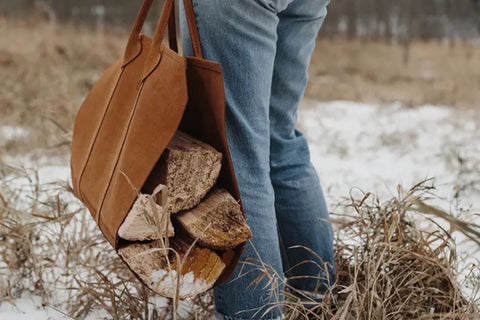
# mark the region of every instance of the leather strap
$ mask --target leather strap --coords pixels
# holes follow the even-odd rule
[[[173,11],[170,17],[168,27],[169,45],[172,50],[178,53],[178,45],[176,27],[176,16],[175,3],[174,6]]]
[[[163,9],[153,38],[153,45],[152,50],[155,50],[155,52],[160,52],[163,41],[167,27],[168,22],[173,14],[174,5],[175,1],[173,0],[165,0]]]
[[[153,49],[160,51],[166,28],[168,22],[169,28],[169,40],[172,50],[178,51],[178,45],[176,37],[175,16],[174,0],[165,0],[165,2],[160,19],[157,26],[154,38]],[[144,0],[141,8],[138,14],[129,39],[125,53],[124,63],[125,65],[136,58],[140,54],[142,47],[140,39],[142,29],[149,12],[150,11],[154,0]],[[185,12],[186,16],[195,57],[203,58],[198,32],[192,0],[183,0],[184,2]]]
[[[203,58],[203,54],[201,46],[200,38],[199,37],[197,24],[192,0],[183,0],[185,11],[187,21],[188,25],[194,53],[194,57]]]
[[[142,5],[136,19],[129,38],[125,52],[124,57],[124,66],[136,58],[140,54],[142,47],[140,39],[141,32],[146,19],[153,3],[153,0],[145,0]]]

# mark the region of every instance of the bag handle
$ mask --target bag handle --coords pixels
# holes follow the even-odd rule
[[[168,24],[168,25],[169,45],[172,50],[178,53],[179,52],[178,47],[177,37],[176,28],[176,23],[175,6],[174,6],[172,14],[170,16]]]
[[[199,38],[198,29],[192,0],[183,0],[184,7],[185,9],[186,19],[188,26],[193,49],[195,57],[202,58],[203,60],[203,53],[201,48],[201,44]],[[174,5],[172,15],[170,16],[169,27],[169,38],[170,48],[178,53],[178,46],[176,34],[175,8]]]
[[[169,26],[169,36],[170,44],[173,50],[178,49],[177,41],[175,31],[175,19],[174,0],[165,0],[165,2],[160,19],[158,23],[154,37],[152,50],[156,50],[160,52],[161,45],[163,40],[167,25],[168,22]],[[135,59],[140,53],[142,49],[142,45],[140,39],[142,29],[149,12],[150,12],[154,0],[144,0],[141,8],[138,14],[129,39],[125,53],[124,64],[125,65]],[[195,57],[203,58],[198,32],[192,0],[183,0],[185,9],[186,16]]]

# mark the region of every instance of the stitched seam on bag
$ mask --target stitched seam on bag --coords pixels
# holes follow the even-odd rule
[[[100,220],[101,214],[105,201],[106,198],[110,189],[112,181],[118,166],[119,161],[122,155],[127,138],[130,131],[133,120],[134,117],[137,109],[141,94],[143,91],[145,83],[145,81],[143,81],[138,93],[133,110],[132,111],[124,138],[123,139],[118,158],[117,159],[115,163],[115,165],[112,171],[106,191],[104,194],[101,204],[99,208],[98,213],[97,224]]]
[[[98,225],[102,231],[108,234],[110,238],[114,239],[113,240],[113,244],[112,244],[115,248],[116,239],[116,235],[114,236],[110,231],[104,221],[105,220],[99,219],[99,223]],[[103,229],[102,227],[103,224]]]
[[[83,179],[84,173],[89,162],[100,131],[102,127],[108,111],[111,105],[114,96],[118,88],[121,79],[125,70],[122,66],[122,69],[118,77],[109,99],[103,115],[95,134],[95,137],[90,145],[88,154],[87,158],[84,163],[81,171],[79,175],[77,184],[79,192],[84,201],[87,199],[87,196],[82,192],[81,185]]]
[[[115,238],[106,226],[106,225],[103,219],[100,218],[97,223],[97,224],[100,228],[102,232],[106,232],[110,237],[115,239]],[[95,208],[94,207],[88,199],[89,198],[85,198],[84,202],[85,200],[88,209],[98,214],[98,211],[93,209]],[[105,228],[103,229],[101,225],[101,222]]]
[[[138,58],[139,57],[143,50],[143,39],[144,37],[141,33],[139,36],[140,50],[138,50],[138,52],[130,58],[128,58],[128,61],[124,61],[127,59],[124,57],[122,67],[125,67],[132,62]]]

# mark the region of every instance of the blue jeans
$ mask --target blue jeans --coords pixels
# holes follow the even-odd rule
[[[246,249],[233,277],[226,283],[216,288],[214,293],[217,319],[278,319],[282,312],[284,277],[289,278],[288,285],[296,289],[309,292],[324,292],[334,277],[333,236],[327,208],[317,174],[311,162],[306,138],[296,128],[298,107],[307,83],[307,71],[318,32],[326,15],[327,0],[193,0],[204,58],[220,63],[223,69],[227,107],[226,115],[227,135],[247,219],[253,233],[253,237]],[[184,55],[193,55],[182,5],[181,25]],[[265,277],[258,284],[254,281],[263,275],[261,269],[251,264],[258,264],[259,257],[278,277],[272,283]]]

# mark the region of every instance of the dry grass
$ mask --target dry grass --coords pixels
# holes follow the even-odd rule
[[[53,25],[33,19],[20,22],[0,18],[0,66],[1,70],[0,105],[2,115],[0,124],[22,125],[37,129],[40,133],[31,143],[45,145],[53,141],[44,141],[49,132],[53,137],[59,133],[58,127],[50,124],[52,118],[61,127],[70,129],[79,106],[85,96],[107,66],[122,54],[126,40],[128,28],[117,30],[108,29],[103,33],[90,28],[65,25]],[[409,65],[403,65],[403,50],[400,45],[371,42],[348,41],[340,40],[334,41],[320,40],[312,58],[310,73],[310,83],[306,93],[308,97],[323,100],[341,99],[380,103],[399,101],[412,106],[428,103],[476,107],[480,98],[480,45],[469,42],[460,42],[452,46],[437,42],[412,43]]]
[[[431,192],[432,187],[427,182],[423,182],[406,191],[399,188],[398,196],[385,203],[381,204],[375,196],[367,193],[363,198],[351,199],[351,206],[356,214],[351,221],[347,221],[341,226],[337,243],[337,259],[339,266],[339,280],[337,285],[340,296],[339,310],[337,314],[345,315],[345,319],[449,319],[453,318],[472,319],[474,315],[479,316],[479,296],[465,297],[457,268],[459,258],[456,254],[456,243],[450,232],[441,228],[430,231],[420,230],[418,226],[418,215],[424,213],[426,206],[423,199]]]
[[[431,214],[446,219],[451,223],[452,230],[457,230],[470,236],[478,244],[480,233],[480,225],[466,224],[448,214],[425,203],[434,188],[428,181],[424,181],[408,190],[399,189],[398,196],[384,203],[370,193],[362,193],[363,196],[349,198],[343,208],[351,214],[339,216],[335,221],[338,228],[335,249],[337,268],[337,278],[323,304],[316,303],[309,296],[303,296],[303,302],[299,302],[297,297],[303,294],[286,284],[284,294],[288,299],[283,306],[287,312],[287,319],[297,320],[310,319],[478,319],[480,315],[480,271],[476,265],[469,266],[468,277],[463,280],[458,269],[459,258],[456,254],[456,242],[450,231],[440,228],[430,231],[422,231],[418,227],[419,214]],[[246,262],[262,272],[256,282],[266,279],[272,284],[280,283],[282,278],[259,260]],[[273,301],[266,312],[279,305]],[[469,296],[465,294],[465,286],[471,288]],[[278,294],[278,285],[274,285],[273,294]],[[323,268],[319,266],[319,275]]]
[[[29,140],[19,145],[13,145],[6,151],[21,152],[36,147],[45,147],[65,142],[57,136],[63,133],[60,128],[71,129],[77,110],[85,96],[106,67],[120,56],[124,43],[123,38],[113,31],[106,35],[98,34],[92,29],[77,29],[71,26],[56,26],[34,20],[19,22],[0,19],[0,67],[1,71],[0,104],[1,117],[0,125],[25,126],[34,131]]]
[[[303,304],[293,297],[294,289],[287,286],[287,301],[283,306],[289,319],[475,319],[480,317],[480,271],[477,267],[470,270],[468,280],[462,280],[457,269],[456,243],[450,232],[441,228],[429,232],[419,230],[415,222],[420,212],[448,218],[453,229],[463,231],[479,242],[480,225],[464,225],[450,215],[425,203],[426,196],[432,192],[432,187],[423,182],[407,191],[399,190],[398,196],[382,204],[372,193],[350,198],[343,208],[349,215],[336,216],[335,222],[339,227],[335,250],[339,277],[330,289],[337,295],[327,297],[322,305],[306,297]],[[35,171],[6,169],[0,184],[0,303],[11,302],[27,293],[41,297],[44,307],[57,309],[75,319],[98,313],[113,319],[138,319],[149,320],[173,318],[174,302],[154,296],[150,291],[142,287],[109,246],[88,214],[73,197],[68,187],[57,184],[40,185]],[[208,293],[194,300],[182,303],[178,310],[181,319],[210,319],[213,311],[212,296]],[[260,260],[244,262],[262,270],[262,278],[267,277],[275,289],[283,279]],[[464,292],[465,284],[471,288],[469,297]],[[270,308],[276,307],[278,303],[273,303]],[[280,292],[272,291],[277,297]]]
[[[173,303],[158,298],[142,287],[111,249],[89,216],[71,194],[68,186],[55,184],[40,185],[36,172],[5,167],[0,160],[0,304],[6,301],[13,302],[25,292],[40,296],[45,306],[58,309],[76,319],[100,310],[101,316],[116,319],[170,319]],[[441,229],[428,233],[418,230],[412,219],[419,211],[452,217],[418,202],[429,188],[420,185],[385,203],[381,203],[370,194],[349,200],[350,217],[343,217],[336,249],[340,277],[333,288],[338,294],[338,301],[329,300],[309,311],[296,301],[288,302],[285,307],[290,314],[301,319],[412,319],[423,318],[432,319],[475,318],[471,314],[478,311],[480,283],[478,269],[471,271],[470,284],[478,294],[467,298],[462,293],[457,273],[454,241],[449,232]],[[125,41],[125,33],[110,31],[100,34],[91,29],[78,29],[71,26],[54,27],[46,23],[32,20],[20,23],[0,19],[0,66],[1,70],[0,105],[0,125],[23,126],[33,131],[28,139],[6,143],[0,140],[0,154],[21,154],[36,148],[43,154],[64,154],[68,152],[68,137],[78,106],[105,67],[121,54]],[[459,44],[452,48],[436,43],[418,43],[413,45],[409,66],[404,67],[400,47],[376,43],[334,42],[320,41],[313,58],[311,83],[306,94],[323,100],[338,99],[381,102],[399,100],[407,104],[435,103],[474,107],[479,97],[479,49],[474,44]],[[213,310],[211,293],[180,306],[180,312],[185,318],[210,319]],[[451,223],[476,239],[479,229],[450,218]],[[257,264],[273,282],[282,278],[272,274],[264,264]]]
[[[460,42],[452,44],[437,41],[425,42],[415,42],[411,45],[409,63],[404,65],[404,51],[402,45],[377,42],[371,42],[336,40],[332,41],[320,40],[313,55],[310,73],[310,83],[307,90],[307,96],[321,100],[349,100],[384,104],[398,101],[409,106],[417,106],[425,104],[431,104],[467,107],[477,107],[480,100],[480,44],[471,42]]]
[[[106,241],[87,212],[73,196],[69,187],[58,184],[39,185],[36,171],[2,168],[3,177],[0,182],[0,304],[7,301],[14,303],[16,299],[27,293],[41,297],[43,306],[59,310],[75,319],[83,318],[87,315],[99,311],[113,319],[140,319],[149,320],[164,319],[172,315],[172,310],[177,307],[173,302],[155,296],[148,289],[143,288]],[[196,315],[202,319],[212,312],[211,294],[206,294],[189,303],[179,305],[179,313],[189,319]]]

